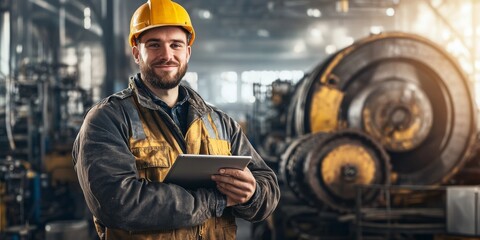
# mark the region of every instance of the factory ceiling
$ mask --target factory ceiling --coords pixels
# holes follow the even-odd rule
[[[283,69],[308,71],[332,53],[351,44],[358,39],[363,38],[372,33],[372,27],[380,27],[379,31],[389,31],[403,29],[398,27],[404,25],[404,29],[410,27],[402,23],[406,21],[415,22],[414,16],[422,16],[417,8],[403,8],[421,3],[432,8],[433,2],[447,3],[449,0],[200,0],[176,0],[189,11],[197,36],[193,49],[192,60],[190,66],[190,71],[200,71],[204,69],[224,71],[263,70],[278,70]],[[31,10],[22,14],[29,14],[36,24],[50,25],[53,29],[60,26],[58,15],[63,6],[66,14],[65,33],[58,33],[69,37],[72,41],[65,40],[65,44],[75,44],[79,42],[114,42],[114,51],[130,55],[127,40],[130,16],[145,0],[128,0],[124,1],[106,0],[97,1],[89,0],[26,0],[31,6]],[[91,20],[89,28],[85,32],[84,25],[87,17]],[[90,9],[87,15],[85,11],[86,7]],[[110,23],[104,20],[110,16]]]
[[[348,41],[342,44],[344,38],[359,38],[367,35],[372,22],[390,23],[394,21],[384,13],[386,8],[395,8],[401,0],[250,0],[178,0],[190,13],[197,35],[197,39],[193,47],[192,66],[201,68],[206,65],[213,65],[223,69],[233,65],[238,69],[268,69],[277,68],[300,69],[304,70],[316,64],[325,57],[325,47],[333,42],[346,46],[352,42]],[[141,3],[137,1],[127,1],[127,15],[131,14]],[[198,66],[195,62],[202,62]]]

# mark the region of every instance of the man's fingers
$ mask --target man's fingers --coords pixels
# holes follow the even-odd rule
[[[219,185],[217,185],[217,189],[222,193],[226,195],[230,200],[231,201],[237,203],[244,203],[248,201],[250,196],[246,193],[244,192],[240,192],[240,194],[228,188],[224,188],[223,186]]]
[[[247,167],[243,170],[233,169],[220,169],[218,174],[212,175],[212,179],[217,183],[217,189],[223,194],[227,195],[227,202],[231,203],[240,204],[247,202],[251,198],[255,191],[256,187],[256,182],[251,172]]]
[[[240,189],[241,190],[248,190],[250,185],[250,183],[246,182],[244,182],[231,176],[213,175],[211,179],[217,182],[217,184],[223,184],[223,187],[227,188],[231,187]]]
[[[238,179],[243,180],[247,180],[249,176],[251,173],[249,169],[247,168],[246,168],[243,170],[229,168],[225,168],[219,170],[220,175],[226,175],[231,176]]]
[[[235,185],[231,185],[227,183],[225,183],[217,182],[217,186],[219,186],[223,188],[224,189],[226,189],[234,194],[239,195],[247,195],[248,197],[248,191],[249,193],[250,189],[249,185],[245,184],[240,185],[242,186]]]

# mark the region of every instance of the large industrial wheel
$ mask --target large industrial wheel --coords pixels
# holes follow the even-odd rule
[[[319,133],[303,136],[293,142],[282,157],[281,170],[281,176],[296,195],[318,209],[322,209],[326,206],[342,211],[351,211],[355,205],[357,185],[389,185],[390,168],[387,155],[383,148],[371,138],[359,131],[345,130],[332,133]],[[378,198],[379,191],[372,189],[365,189],[362,194],[362,202],[366,205],[373,203]]]
[[[387,150],[391,160],[392,170],[398,177],[395,184],[431,185],[444,183],[462,167],[473,151],[476,132],[475,108],[467,78],[453,59],[440,47],[430,41],[416,35],[400,33],[387,33],[368,37],[336,53],[300,82],[290,107],[288,134],[292,137],[315,132],[329,132],[347,128],[359,129],[375,139]]]

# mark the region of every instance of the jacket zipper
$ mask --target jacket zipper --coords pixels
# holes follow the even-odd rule
[[[161,109],[157,110],[161,114],[163,115],[163,120],[168,119],[167,121],[169,125],[173,126],[173,127],[172,131],[173,135],[179,144],[180,147],[183,153],[187,153],[186,143],[183,135],[181,132],[180,128],[178,127],[168,114],[164,112],[164,110],[160,108]]]

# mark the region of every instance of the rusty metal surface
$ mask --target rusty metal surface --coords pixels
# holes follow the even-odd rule
[[[476,131],[476,116],[473,98],[468,85],[468,80],[453,58],[448,55],[443,49],[427,39],[416,35],[403,33],[386,33],[371,36],[359,41],[348,47],[337,52],[315,69],[299,83],[293,96],[289,111],[287,125],[287,136],[292,138],[318,131],[336,131],[349,128],[359,129],[375,139],[387,150],[391,160],[393,174],[397,176],[395,184],[437,185],[447,182],[466,162],[474,147]],[[333,114],[328,118],[319,117],[325,109],[329,110],[327,114]],[[335,96],[321,93],[326,87],[331,92],[336,92]],[[322,123],[319,119],[323,121],[327,118],[328,124]],[[339,105],[338,96],[343,96]]]
[[[344,130],[333,133],[318,133],[303,136],[292,143],[283,158],[284,160],[281,165],[282,173],[282,178],[295,193],[299,197],[320,210],[324,206],[343,211],[353,210],[355,198],[355,185],[360,184],[389,184],[390,168],[387,155],[381,146],[368,136],[358,131]],[[364,194],[364,202],[368,203],[374,201],[378,195],[378,191],[371,191]]]

